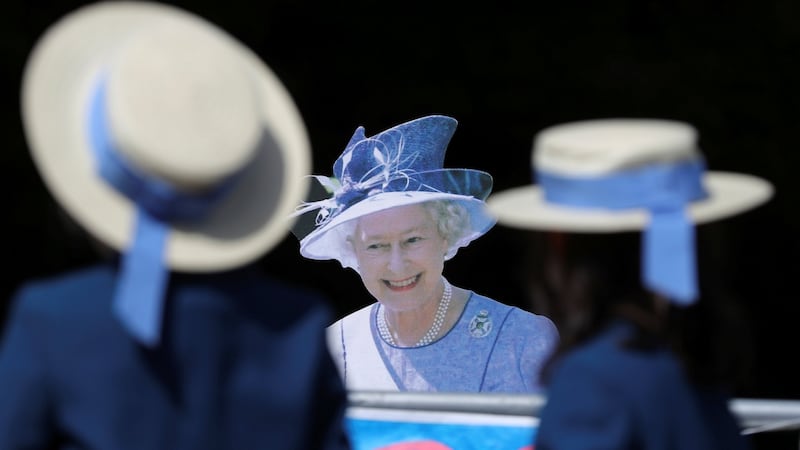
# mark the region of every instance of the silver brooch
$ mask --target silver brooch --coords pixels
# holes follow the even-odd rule
[[[492,326],[492,322],[490,318],[487,310],[481,310],[477,315],[472,318],[469,325],[469,331],[472,336],[478,338],[482,338],[486,336],[491,332]]]

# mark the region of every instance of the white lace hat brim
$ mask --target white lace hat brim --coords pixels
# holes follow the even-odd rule
[[[485,202],[474,197],[440,192],[391,192],[383,193],[370,197],[355,204],[301,240],[300,247],[301,254],[307,258],[321,260],[337,259],[344,267],[357,267],[352,248],[341,231],[341,225],[345,223],[366,215],[391,208],[436,200],[446,200],[457,201],[466,207],[470,218],[471,230],[463,237],[454,250],[467,245],[471,242],[484,234],[493,227],[497,220],[487,212]]]

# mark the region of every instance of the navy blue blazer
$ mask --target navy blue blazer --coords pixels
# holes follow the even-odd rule
[[[154,350],[137,345],[124,331],[110,310],[116,275],[112,266],[99,266],[24,286],[15,298],[0,350],[0,449],[184,450],[225,449],[349,449],[344,424],[346,393],[325,346],[324,329],[332,320],[325,297],[261,277],[253,269],[201,275],[172,274],[167,296],[162,344]]]
[[[634,331],[630,325],[619,322],[583,346],[566,355],[555,366],[547,390],[547,401],[541,413],[535,446],[536,450],[591,450],[595,449],[680,450],[746,450],[750,444],[741,436],[739,427],[728,407],[729,398],[722,389],[697,387],[688,381],[677,359],[667,350],[645,352],[626,350],[618,344]]]

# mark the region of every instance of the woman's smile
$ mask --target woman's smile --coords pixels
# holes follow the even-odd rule
[[[421,275],[419,273],[415,276],[402,280],[395,281],[386,279],[382,280],[387,287],[391,290],[395,292],[402,292],[412,290],[418,283]]]
[[[422,204],[411,204],[392,208],[376,212],[359,218],[352,240],[353,247],[359,267],[359,273],[365,286],[374,297],[385,304],[388,309],[407,311],[420,308],[427,308],[428,304],[436,304],[441,296],[442,288],[441,277],[447,245],[446,240],[439,234],[437,225],[430,213]]]

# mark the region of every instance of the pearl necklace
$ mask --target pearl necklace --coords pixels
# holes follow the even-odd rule
[[[435,314],[433,322],[430,328],[413,347],[418,347],[430,344],[438,336],[444,321],[452,295],[452,287],[448,281],[443,277],[444,286],[444,290]],[[385,317],[385,312],[379,303],[377,314],[377,326],[380,334],[384,341],[391,345],[396,345],[393,337],[389,330]]]

